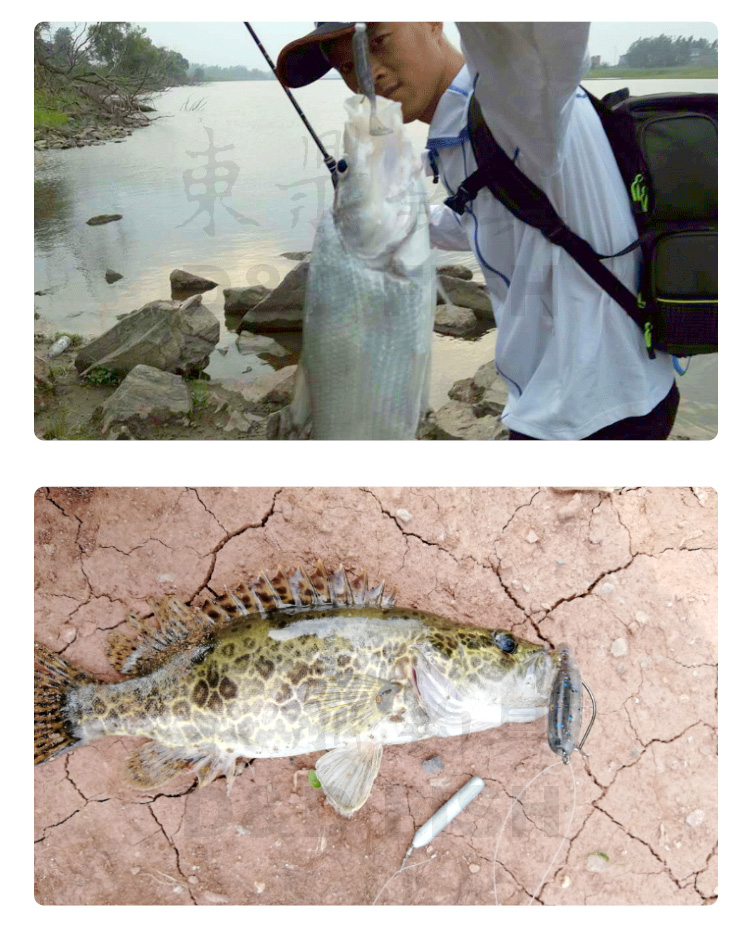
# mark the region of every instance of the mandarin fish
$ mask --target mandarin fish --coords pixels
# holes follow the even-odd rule
[[[329,804],[348,818],[366,802],[379,769],[384,746],[477,732],[506,723],[530,722],[546,715],[560,657],[544,646],[525,641],[509,631],[459,624],[440,616],[396,605],[395,593],[368,585],[366,571],[350,578],[341,567],[329,574],[319,560],[314,569],[260,576],[196,608],[171,597],[153,603],[153,618],[129,617],[136,635],[114,631],[108,639],[108,659],[125,680],[106,684],[35,642],[35,765],[107,735],[149,737],[127,761],[126,774],[131,785],[149,790],[190,767],[202,786],[223,775],[231,786],[239,760],[296,755],[326,750],[314,767]]]

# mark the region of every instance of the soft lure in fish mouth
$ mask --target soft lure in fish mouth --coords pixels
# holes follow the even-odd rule
[[[569,645],[564,643],[557,647],[554,654],[558,667],[551,689],[548,718],[548,743],[553,752],[560,756],[564,764],[568,764],[572,753],[576,750],[582,753],[582,748],[590,732],[596,717],[596,704],[592,691],[583,681]],[[592,715],[587,729],[582,738],[578,741],[582,723],[582,691],[584,687],[592,702]]]
[[[376,96],[369,55],[369,42],[366,23],[356,23],[352,41],[352,49],[358,86],[362,94],[369,100],[371,109],[370,122],[370,135],[381,135],[390,134],[392,130],[383,124],[377,116],[376,107]]]

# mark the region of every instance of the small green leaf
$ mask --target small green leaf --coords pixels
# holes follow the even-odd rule
[[[312,769],[310,769],[308,775],[308,779],[311,785],[315,788],[321,788],[321,783],[317,776],[315,771]]]

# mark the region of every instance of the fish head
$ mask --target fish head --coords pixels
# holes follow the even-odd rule
[[[344,249],[367,261],[386,259],[409,235],[419,221],[427,221],[420,161],[405,131],[399,102],[377,98],[377,111],[380,122],[390,131],[386,134],[370,134],[370,105],[358,96],[345,101],[348,115],[344,133],[344,152],[339,171],[332,214]]]
[[[464,627],[454,631],[449,630],[432,632],[417,645],[418,654],[413,675],[414,686],[425,709],[430,717],[459,732],[472,732],[510,722],[527,722],[547,714],[553,681],[560,656],[544,646],[529,642],[507,631]]]

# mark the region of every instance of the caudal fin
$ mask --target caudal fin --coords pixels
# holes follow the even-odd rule
[[[80,741],[76,736],[65,710],[68,694],[72,689],[82,684],[95,682],[92,677],[74,667],[59,655],[49,650],[39,643],[35,643],[34,688],[34,765],[42,763],[76,746]]]

